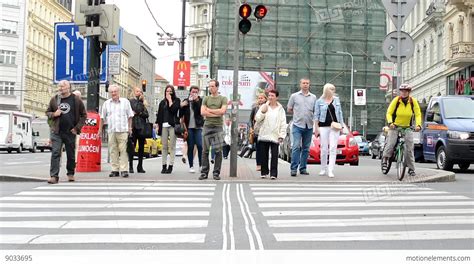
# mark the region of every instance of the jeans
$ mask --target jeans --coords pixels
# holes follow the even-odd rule
[[[202,166],[202,152],[203,148],[202,137],[202,129],[190,128],[192,129],[188,129],[188,136],[187,141],[188,147],[187,154],[190,168],[191,167],[193,167],[194,159],[194,147],[196,144],[198,154],[199,166]]]
[[[66,151],[67,158],[67,162],[66,167],[68,176],[73,176],[75,173],[75,155],[76,135],[69,132],[64,133],[58,133],[60,134],[51,133],[50,138],[51,136],[52,148],[50,168],[50,176],[58,178],[60,169],[60,162],[62,150],[62,145],[64,144]]]
[[[292,143],[291,168],[291,172],[296,172],[299,165],[300,172],[306,171],[307,165],[307,161],[311,142],[313,133],[313,128],[301,128],[294,125],[292,127],[292,136],[293,134]]]
[[[224,143],[224,135],[223,128],[218,126],[216,127],[212,127],[204,126],[203,131],[203,161],[201,173],[207,175],[210,170],[209,153],[210,147],[215,153],[215,161],[213,175],[218,177],[220,174],[222,162],[222,150]]]
[[[260,150],[261,158],[261,175],[264,176],[270,174],[271,177],[277,177],[278,175],[278,158],[279,144],[271,142],[263,141],[261,141],[259,147],[260,145],[261,151]],[[269,152],[271,149],[271,157],[270,170],[268,166],[269,164]]]

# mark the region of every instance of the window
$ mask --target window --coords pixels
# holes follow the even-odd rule
[[[2,50],[0,50],[0,64],[11,64],[11,65],[15,64],[16,58],[16,52],[12,51]]]
[[[0,81],[0,95],[14,95],[14,91],[15,83],[13,82],[8,82]]]
[[[201,21],[201,23],[207,23],[208,19],[208,10],[206,9],[205,8],[202,12]]]
[[[3,20],[2,20],[0,31],[0,33],[16,34],[17,32],[18,27],[18,23],[17,21]]]

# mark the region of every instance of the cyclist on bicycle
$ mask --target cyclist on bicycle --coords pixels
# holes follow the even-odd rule
[[[408,128],[413,126],[413,116],[416,118],[414,119],[415,125],[415,131],[418,132],[421,130],[421,125],[422,121],[421,112],[418,102],[415,98],[411,97],[410,93],[412,89],[411,85],[405,83],[400,85],[399,89],[400,93],[400,96],[395,97],[390,104],[386,114],[386,118],[389,125],[389,130],[385,148],[383,152],[382,165],[387,168],[388,158],[392,157],[393,151],[398,139],[398,133],[397,128]],[[411,176],[415,176],[414,153],[413,131],[407,131],[405,137],[405,155],[407,167],[409,168],[408,173]]]

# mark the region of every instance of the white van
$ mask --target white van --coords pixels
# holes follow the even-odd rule
[[[33,145],[32,134],[32,122],[33,116],[29,114],[20,112],[12,111],[0,111],[0,150],[6,151],[10,154],[12,150],[16,150],[19,154],[24,150],[28,150],[35,153],[35,149]]]
[[[33,147],[34,147],[42,152],[44,152],[44,150],[50,150],[51,152],[52,148],[50,138],[51,131],[46,119],[37,118],[32,121]]]

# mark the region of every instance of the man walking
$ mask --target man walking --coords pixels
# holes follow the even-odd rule
[[[67,156],[67,166],[66,164],[68,181],[74,182],[75,166],[76,137],[80,132],[85,122],[87,116],[83,102],[80,98],[71,93],[71,87],[69,81],[63,80],[58,83],[58,94],[52,97],[46,112],[46,114],[50,120],[52,148],[50,170],[50,178],[47,183],[56,184],[59,180],[60,160],[63,143],[65,147]]]
[[[313,131],[313,123],[312,118],[313,118],[316,99],[316,96],[309,91],[310,87],[310,81],[307,77],[300,80],[300,91],[292,94],[288,102],[288,112],[293,113],[292,140],[291,171],[291,176],[296,176],[298,168],[299,167],[300,174],[305,175],[309,175],[307,168],[307,162]]]
[[[210,168],[209,161],[209,150],[211,146],[216,155],[213,174],[213,178],[216,180],[220,180],[220,173],[222,161],[222,148],[224,144],[223,123],[223,117],[227,109],[227,98],[220,95],[218,91],[219,83],[216,79],[209,81],[209,88],[211,95],[204,98],[201,108],[201,114],[205,119],[203,130],[203,164],[199,180],[207,179]]]
[[[101,116],[103,123],[102,125],[107,124],[108,128],[108,145],[111,157],[112,172],[108,177],[118,177],[120,172],[121,176],[125,178],[129,176],[127,169],[128,169],[128,155],[126,150],[127,146],[128,137],[132,132],[132,119],[134,115],[129,100],[125,98],[121,98],[118,85],[113,84],[109,88],[112,98],[104,102],[101,112]],[[101,128],[98,134],[101,135]]]

